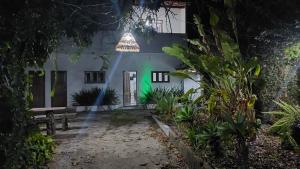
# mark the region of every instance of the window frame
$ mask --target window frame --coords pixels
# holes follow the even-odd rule
[[[167,71],[151,71],[151,82],[154,83],[170,83],[170,77],[169,73],[171,72]],[[160,72],[162,75],[162,81],[159,81],[159,76]],[[153,75],[155,73],[156,73],[155,77],[156,75],[156,79],[154,82]],[[168,79],[169,80],[165,80],[165,76],[167,73]]]
[[[84,71],[84,83],[87,84],[104,84],[106,81],[106,72],[104,71]],[[93,79],[94,73],[97,73],[96,80],[95,82],[94,79],[94,77]],[[90,75],[90,81],[87,80],[87,76],[88,72]],[[101,74],[103,74],[103,79],[102,81]],[[91,80],[92,78],[93,80]]]
[[[163,20],[162,19],[158,19],[158,20],[153,19],[152,24],[150,26],[152,29],[158,33],[164,33],[163,30]],[[141,19],[145,22],[148,20],[146,19]]]

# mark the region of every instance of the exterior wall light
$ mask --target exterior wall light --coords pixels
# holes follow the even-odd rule
[[[119,52],[140,52],[140,47],[131,33],[124,33],[124,34],[116,46],[115,50]]]

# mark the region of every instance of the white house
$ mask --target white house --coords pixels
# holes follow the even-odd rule
[[[116,90],[121,106],[136,105],[140,103],[138,98],[151,88],[162,87],[178,87],[186,90],[191,87],[195,87],[194,82],[178,78],[173,76],[169,77],[167,73],[175,70],[182,63],[174,57],[166,55],[162,51],[162,47],[171,45],[173,43],[180,43],[185,44],[185,8],[176,8],[172,10],[178,15],[171,19],[172,33],[165,22],[165,18],[161,13],[161,23],[159,27],[159,33],[154,36],[149,42],[144,39],[133,34],[140,47],[140,52],[136,53],[121,53],[115,51],[115,47],[120,39],[123,32],[109,31],[98,32],[94,37],[91,45],[85,49],[81,49],[73,45],[70,40],[65,40],[59,48],[55,50],[44,66],[44,76],[35,76],[33,81],[34,107],[48,107],[71,106],[73,101],[72,96],[75,92],[85,89],[96,87],[103,88],[110,88]],[[100,56],[105,56],[109,59],[109,63],[107,69],[102,69],[104,63]],[[56,81],[55,95],[51,98],[51,89],[54,85]],[[36,70],[30,67],[29,71]],[[57,72],[55,77],[55,71]]]

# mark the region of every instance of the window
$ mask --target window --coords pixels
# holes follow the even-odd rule
[[[152,27],[154,31],[156,31],[158,33],[163,33],[163,20],[158,20],[152,19],[152,20],[151,24],[150,21],[146,19],[143,19],[143,20],[146,25],[147,26]]]
[[[86,71],[85,74],[85,83],[105,83],[105,72],[103,71]]]
[[[158,21],[154,22],[152,26],[156,32],[161,33],[163,33],[163,21],[161,20],[156,20]]]
[[[152,82],[155,83],[161,83],[170,82],[169,72],[167,71],[152,71]]]

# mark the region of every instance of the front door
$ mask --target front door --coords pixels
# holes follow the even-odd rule
[[[123,74],[123,102],[124,106],[133,106],[137,104],[137,72],[135,71],[124,71]]]
[[[54,107],[66,107],[67,105],[67,72],[65,71],[52,71],[51,74],[51,106]]]
[[[32,77],[32,81],[30,89],[31,93],[33,97],[32,103],[30,107],[37,108],[45,107],[45,74],[40,71],[29,71],[29,75]]]

